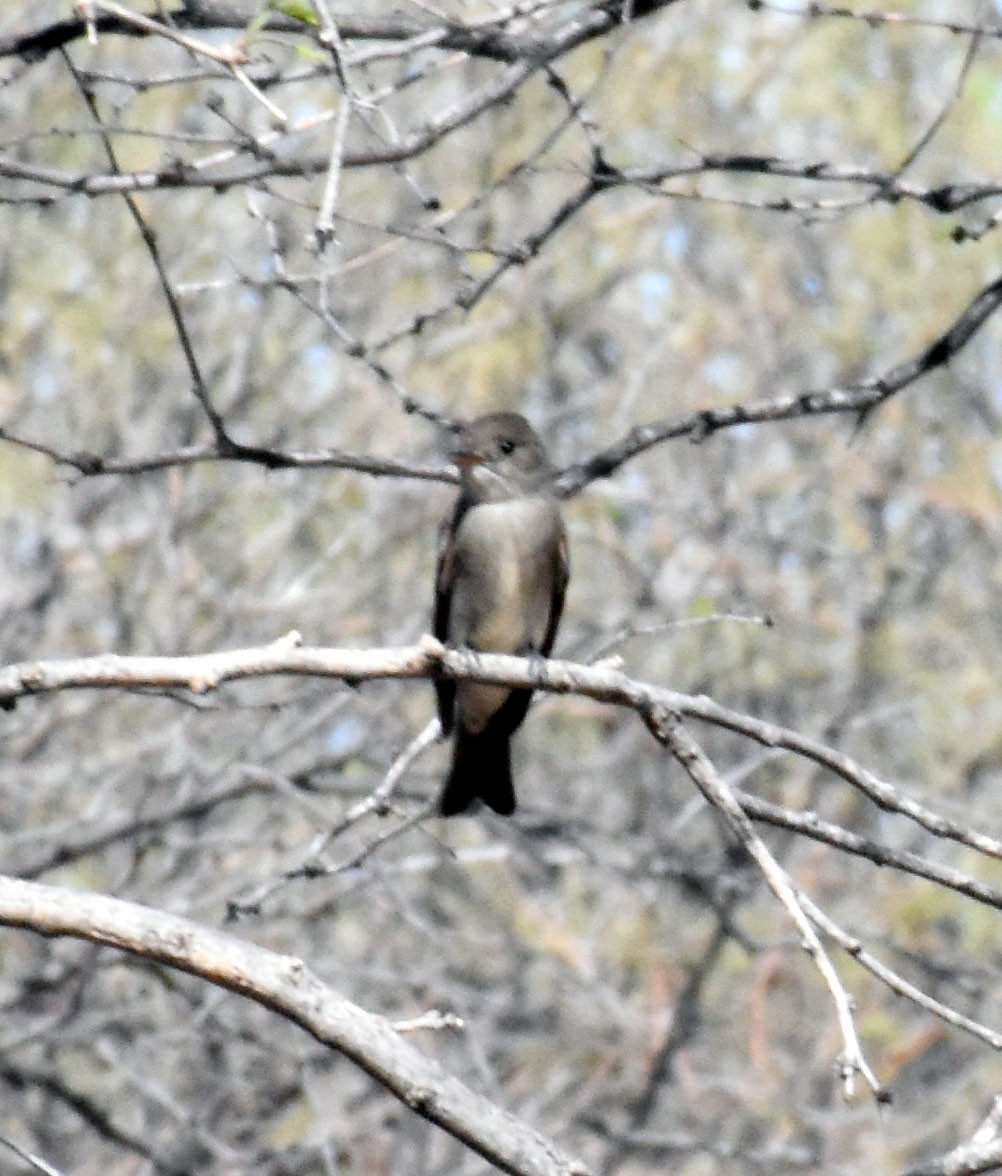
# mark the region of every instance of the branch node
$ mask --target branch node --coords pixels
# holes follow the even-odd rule
[[[290,651],[303,645],[303,638],[301,633],[297,629],[292,629],[275,640],[272,644],[271,648],[280,653]]]
[[[21,670],[19,676],[19,681],[26,691],[30,693],[42,689],[45,680],[45,676],[41,666],[35,665],[28,665]]]
[[[425,634],[418,640],[418,648],[429,665],[434,665],[440,662],[446,651],[446,646],[431,634]]]

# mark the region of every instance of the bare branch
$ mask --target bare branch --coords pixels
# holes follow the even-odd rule
[[[269,646],[182,657],[101,655],[90,658],[28,662],[0,668],[0,708],[9,708],[25,696],[77,688],[128,689],[173,687],[200,695],[233,681],[272,676],[333,677],[352,684],[368,680],[430,678],[437,675],[534,689],[561,694],[575,693],[613,705],[629,707],[646,716],[653,707],[730,730],[767,747],[787,750],[825,767],[864,794],[882,810],[900,814],[936,835],[963,844],[986,856],[1002,859],[1002,842],[946,818],[909,797],[838,750],[798,732],[722,706],[704,695],[695,696],[640,682],[607,665],[589,667],[566,661],[523,658],[448,649],[429,636],[412,647],[360,650],[301,646],[299,633],[291,632]]]
[[[784,396],[717,409],[706,409],[696,414],[636,427],[618,442],[583,462],[571,467],[562,474],[560,482],[565,493],[572,494],[592,480],[607,476],[628,460],[669,439],[683,436],[698,443],[719,430],[745,424],[797,419],[820,415],[848,413],[864,418],[884,401],[948,362],[959,353],[1002,303],[1002,275],[985,286],[945,331],[913,357],[889,369],[883,374],[850,386]]]
[[[851,1001],[807,914],[803,898],[754,829],[734,794],[696,741],[673,713],[654,707],[646,715],[648,725],[655,737],[674,754],[704,796],[723,817],[730,832],[756,862],[768,885],[787,912],[802,937],[803,945],[820,973],[833,999],[843,1042],[840,1066],[846,1097],[852,1096],[856,1074],[862,1076],[878,1098],[884,1097],[881,1085],[865,1059],[852,1016]]]
[[[907,1169],[905,1176],[977,1176],[982,1173],[997,1171],[1002,1167],[1002,1095],[996,1095],[988,1114],[968,1141],[960,1145],[941,1159],[929,1162]]]
[[[222,418],[212,404],[201,371],[179,301],[175,293],[155,236],[133,195],[125,190],[122,196],[153,264],[168,307],[182,353],[188,368],[194,394],[210,423],[217,446],[224,453],[235,447],[225,428]],[[110,139],[104,128],[93,94],[83,82],[68,55],[63,50],[63,58],[99,130],[106,155],[115,174],[121,175],[116,155]],[[88,4],[99,0],[86,0]]]
[[[716,409],[636,427],[615,444],[564,471],[557,482],[562,493],[570,497],[592,481],[606,477],[628,461],[666,441],[683,437],[698,442],[721,430],[747,424],[849,413],[863,419],[884,401],[953,359],[1002,304],[1002,275],[984,287],[945,332],[918,353],[880,375],[851,386],[796,394]],[[88,453],[69,453],[18,435],[0,425],[0,439],[39,452],[86,475],[139,473],[203,461],[232,460],[261,465],[268,469],[320,467],[349,469],[378,476],[410,477],[442,481],[456,481],[454,471],[350,455],[334,450],[309,453],[285,452],[262,446],[238,444],[229,439],[222,445],[196,447],[137,458],[108,458]],[[401,396],[404,410],[445,424],[440,415],[417,404],[386,369],[359,342],[350,340],[352,353],[358,355]],[[470,290],[465,301],[472,306],[498,277],[502,269],[497,268]],[[583,190],[566,203],[547,231],[551,231],[586,198]],[[317,312],[334,326],[334,321],[322,311]],[[297,297],[311,305],[299,291]]]
[[[936,29],[955,34],[972,34],[976,36],[1002,38],[1002,28],[984,23],[976,23],[948,18],[944,19],[918,16],[902,12],[854,9],[845,6],[833,5],[814,0],[805,6],[797,6],[766,0],[748,0],[748,7],[754,11],[767,10],[794,17],[851,19],[873,27],[881,25],[911,26],[921,28]]]
[[[651,16],[680,0],[602,0],[583,15],[577,9],[545,30],[511,33],[505,27],[519,14],[517,8],[494,17],[463,22],[417,20],[396,16],[390,18],[337,15],[336,28],[341,41],[411,42],[411,47],[435,47],[506,63],[528,58],[551,59],[605,34],[628,18],[635,19]],[[0,38],[0,58],[14,56],[27,61],[38,60],[54,50],[88,35],[89,24],[96,32],[132,36],[160,35],[159,29],[145,29],[137,20],[124,18],[114,5],[106,5],[90,22],[82,15],[47,25],[31,33]],[[256,9],[213,0],[187,0],[178,7],[167,11],[173,28],[245,30],[259,13]],[[322,44],[322,31],[276,10],[268,13],[267,30],[312,37]]]
[[[0,1144],[6,1147],[36,1171],[41,1173],[45,1176],[62,1176],[61,1172],[36,1155],[25,1150],[11,1140],[4,1136],[0,1136]]]
[[[752,819],[794,832],[872,862],[878,866],[896,869],[930,881],[1002,910],[1002,889],[941,865],[912,852],[896,850],[822,819],[812,812],[795,811],[735,788],[734,793],[744,810]]]
[[[902,996],[951,1025],[962,1029],[998,1050],[1002,1050],[1002,1034],[976,1022],[923,992],[868,952],[857,938],[848,934],[805,895],[801,895],[802,904],[809,917],[824,933],[832,938],[858,963],[898,995]]]
[[[548,1140],[447,1073],[438,1063],[424,1056],[391,1028],[387,1021],[350,1002],[311,973],[300,959],[284,956],[185,919],[113,898],[0,876],[0,923],[51,935],[69,935],[177,968],[261,1004],[303,1028],[321,1043],[340,1051],[417,1114],[442,1128],[501,1169],[516,1176],[587,1176],[587,1169]]]
[[[288,883],[297,879],[323,876],[356,866],[389,840],[394,839],[432,815],[435,805],[429,804],[382,836],[367,844],[351,862],[330,866],[322,864],[322,855],[331,844],[351,828],[373,814],[383,816],[391,811],[393,794],[413,761],[441,735],[439,719],[433,718],[395,760],[381,783],[370,793],[351,807],[339,821],[316,837],[298,863],[241,898],[233,900],[229,905],[229,916],[235,917],[259,912],[263,902]]]
[[[66,451],[36,440],[24,437],[0,425],[0,440],[43,455],[86,476],[143,474],[173,467],[220,461],[232,461],[260,465],[266,469],[315,468],[341,469],[379,477],[394,477],[453,483],[457,481],[457,474],[450,468],[384,459],[332,449],[308,452],[285,451],[262,446],[235,445],[235,452],[222,452],[217,445],[192,446],[132,458],[128,457],[111,458],[84,451]]]

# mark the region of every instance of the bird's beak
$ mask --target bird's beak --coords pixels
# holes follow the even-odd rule
[[[452,451],[451,456],[456,464],[462,468],[466,468],[483,463],[487,459],[481,454],[476,452],[465,450]]]

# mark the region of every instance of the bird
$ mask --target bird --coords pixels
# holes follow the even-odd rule
[[[459,428],[453,456],[460,469],[460,492],[453,510],[440,527],[433,624],[435,636],[445,644],[484,652],[548,656],[553,646],[562,613],[569,574],[568,545],[554,485],[554,471],[542,441],[523,415],[498,411],[477,418]],[[525,718],[533,691],[472,682],[436,681],[438,712],[443,736],[453,735],[451,766],[438,802],[440,816],[464,813],[478,798],[498,814],[511,815],[516,805],[510,762],[510,738]]]

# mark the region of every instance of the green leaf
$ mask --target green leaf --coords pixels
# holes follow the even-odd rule
[[[318,25],[318,19],[315,10],[306,0],[275,0],[271,6],[275,10],[293,19],[299,20],[312,26]]]
[[[293,49],[296,54],[312,62],[325,62],[329,61],[329,55],[323,51],[310,44],[294,44]]]

